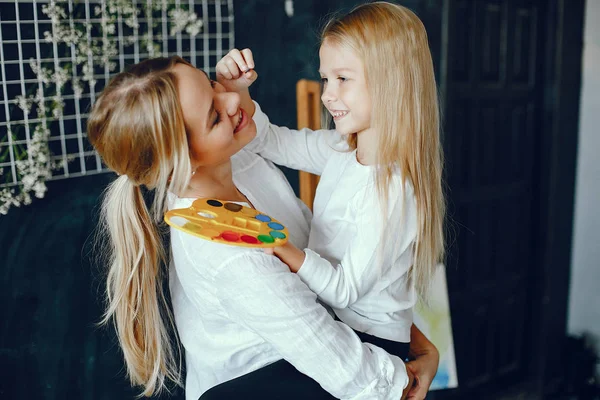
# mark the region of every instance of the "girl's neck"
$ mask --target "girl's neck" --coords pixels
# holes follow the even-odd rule
[[[357,134],[357,151],[356,156],[359,163],[363,165],[375,165],[377,161],[377,138],[375,132],[373,128],[369,128],[362,131]]]
[[[205,197],[209,197],[223,200],[243,202],[247,201],[243,194],[241,194],[233,182],[231,162],[227,161],[226,163],[217,166],[201,167],[197,168],[191,179],[188,187],[182,197],[196,198]]]

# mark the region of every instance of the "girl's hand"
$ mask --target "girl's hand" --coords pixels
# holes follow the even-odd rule
[[[216,66],[216,73],[217,81],[229,92],[240,92],[248,89],[258,77],[257,73],[253,70],[255,66],[252,53],[250,49],[245,49],[241,50],[233,49],[219,61]]]
[[[272,248],[265,248],[264,251],[267,254],[275,255],[283,262],[288,265],[288,266],[292,272],[297,272],[300,268],[304,262],[305,257],[305,253],[301,250],[288,241],[285,245]]]
[[[301,267],[305,259],[305,255],[304,251],[300,250],[289,241],[285,244],[274,248],[274,254],[279,258],[285,263],[286,263],[292,272],[296,273]]]

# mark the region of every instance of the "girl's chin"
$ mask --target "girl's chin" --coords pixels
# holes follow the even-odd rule
[[[336,126],[336,131],[342,135],[344,137],[346,137],[352,133],[354,132],[350,132],[346,130],[340,129],[339,130]]]

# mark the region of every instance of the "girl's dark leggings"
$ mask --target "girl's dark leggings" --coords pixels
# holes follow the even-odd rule
[[[246,400],[307,400],[336,399],[327,392],[314,380],[298,371],[288,361],[280,360],[260,369],[234,379],[220,384],[210,389],[201,396],[199,400],[224,400],[242,398]],[[389,353],[396,355],[406,361],[409,350],[409,343],[394,342],[360,332],[356,332],[362,341],[374,344],[384,349]]]

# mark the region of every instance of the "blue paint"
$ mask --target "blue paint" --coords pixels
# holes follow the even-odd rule
[[[276,230],[280,230],[284,229],[284,226],[278,223],[274,222],[271,222],[267,225],[272,229]]]
[[[263,222],[270,222],[271,220],[272,219],[268,216],[263,214],[257,214],[255,218],[260,221]]]
[[[285,239],[286,237],[286,236],[283,232],[275,231],[271,231],[270,234],[273,237],[279,239]]]

